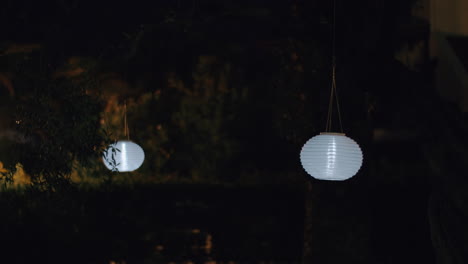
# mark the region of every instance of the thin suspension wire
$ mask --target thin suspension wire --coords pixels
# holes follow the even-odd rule
[[[336,77],[335,79],[336,74],[335,72],[336,70],[334,65],[333,70],[333,82],[332,80],[334,92],[337,108],[338,117],[340,126],[341,133],[345,132],[343,130],[341,114],[340,106],[339,102],[339,98],[336,86]]]
[[[336,64],[336,0],[333,0],[333,8],[332,33],[332,63],[334,67]]]
[[[333,70],[332,77],[332,84],[331,88],[329,101],[327,118],[326,127],[326,132],[330,132],[332,124],[333,103],[334,93],[334,72]]]
[[[339,121],[341,131],[343,134],[343,129],[342,125],[341,114],[338,96],[336,85],[336,32],[336,0],[334,0],[333,5],[332,40],[332,82],[328,110],[326,126],[326,132],[330,132],[332,128],[333,104],[333,99],[337,100],[336,101]]]
[[[129,130],[128,126],[127,117],[127,103],[125,99],[124,104],[124,134],[127,138],[127,140],[130,140]]]

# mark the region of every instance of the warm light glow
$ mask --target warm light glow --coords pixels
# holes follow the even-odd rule
[[[362,164],[362,160],[363,158],[361,150],[356,142],[343,134],[333,133],[321,133],[321,134],[310,139],[306,142],[301,151],[300,156],[301,164],[308,174],[317,179],[326,180],[332,180],[339,181],[348,179],[354,176],[359,170]]]
[[[111,170],[115,170],[121,172],[126,172],[133,171],[137,169],[141,166],[143,162],[145,157],[143,149],[138,145],[130,141],[118,141],[117,143],[110,145],[104,154],[103,161],[106,167]]]

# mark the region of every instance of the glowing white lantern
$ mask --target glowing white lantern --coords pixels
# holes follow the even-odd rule
[[[143,162],[145,157],[143,149],[138,145],[130,141],[123,140],[110,145],[107,149],[103,156],[103,161],[106,167],[110,170],[115,170],[121,172],[126,172],[133,171],[137,169],[141,166]]]
[[[345,136],[345,134],[335,133],[321,133],[321,134],[311,138],[306,142],[301,151],[300,155],[300,159],[303,167],[308,174],[317,179],[324,180],[342,181],[353,177],[359,170],[362,164],[363,157],[362,152],[358,144],[350,138]]]

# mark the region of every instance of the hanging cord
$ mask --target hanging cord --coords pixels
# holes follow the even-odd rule
[[[333,103],[334,95],[334,83],[335,83],[333,80],[334,80],[334,76],[335,72],[333,67],[332,78],[332,85],[331,88],[329,101],[327,119],[325,132],[330,132],[332,124]]]
[[[326,126],[326,132],[331,132],[332,127],[333,113],[333,101],[335,98],[336,102],[338,115],[341,133],[343,133],[343,129],[342,125],[341,114],[338,96],[336,85],[336,57],[335,53],[336,49],[336,0],[333,0],[333,11],[332,34],[332,83],[331,87],[329,103],[328,110]]]
[[[130,140],[129,130],[128,126],[127,117],[127,103],[125,99],[124,104],[124,134],[127,138],[127,140]]]
[[[336,66],[335,62],[333,62],[332,71],[332,82],[330,94],[328,110],[326,126],[326,132],[331,132],[332,127],[333,115],[333,107],[334,99],[336,102],[337,110],[340,128],[341,133],[343,133],[343,129],[342,122],[341,113],[338,94],[336,86]],[[335,61],[335,59],[332,60]]]

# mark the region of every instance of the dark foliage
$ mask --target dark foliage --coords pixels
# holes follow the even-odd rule
[[[11,99],[12,103],[9,113],[2,116],[11,122],[10,129],[22,140],[17,140],[4,150],[8,152],[10,157],[8,167],[13,167],[17,163],[23,164],[26,172],[32,176],[33,182],[45,182],[56,187],[66,180],[72,169],[75,161],[85,164],[89,161],[99,156],[100,147],[103,139],[100,133],[99,116],[101,105],[97,99],[88,95],[87,91],[95,85],[91,72],[78,78],[69,78],[57,77],[59,69],[58,67],[51,67],[45,62],[40,61],[48,56],[42,51],[29,53],[23,57],[15,54],[2,57],[3,61],[10,60],[15,63],[6,63],[4,70],[10,72],[15,90],[15,97]]]
[[[302,218],[303,196],[297,190],[273,187],[251,188],[233,188],[218,186],[185,186],[181,185],[132,187],[114,187],[111,191],[94,189],[89,190],[70,188],[66,192],[60,191],[53,193],[37,192],[34,188],[21,193],[15,192],[1,192],[0,197],[1,233],[2,260],[12,263],[26,263],[32,261],[43,263],[100,263],[112,261],[126,261],[126,263],[160,263],[193,261],[203,263],[210,260],[223,261],[269,261],[300,262],[302,227],[297,224]]]

